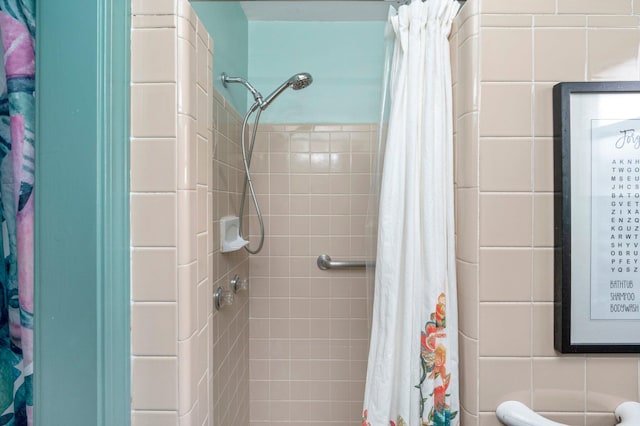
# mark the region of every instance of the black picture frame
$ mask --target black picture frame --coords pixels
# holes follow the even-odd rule
[[[560,197],[555,197],[554,211],[555,233],[554,263],[554,348],[561,353],[640,353],[640,318],[627,318],[635,315],[636,304],[640,302],[640,276],[634,268],[630,273],[618,271],[615,264],[610,271],[602,266],[606,262],[640,262],[635,250],[619,251],[619,258],[614,255],[613,245],[626,243],[615,239],[620,234],[595,232],[605,228],[603,224],[609,217],[604,213],[602,190],[608,172],[611,176],[611,200],[615,195],[615,179],[636,178],[635,170],[626,176],[608,165],[624,159],[626,154],[633,152],[628,161],[640,155],[640,126],[630,139],[638,142],[637,148],[632,144],[627,145],[627,134],[637,127],[624,130],[625,126],[640,124],[640,81],[618,82],[564,82],[553,86],[554,160],[554,177],[556,189],[561,191]],[[617,216],[611,208],[609,229],[615,220],[640,219],[636,211],[626,210]],[[600,249],[608,237],[612,248],[608,253]],[[637,286],[633,282],[634,278],[614,280],[614,276],[637,277]],[[599,153],[605,150],[612,155],[620,155],[620,160]],[[609,294],[605,295],[606,282],[605,277],[609,277]],[[610,145],[618,134],[615,144],[616,152]],[[603,304],[604,296],[613,299]],[[627,193],[634,198],[639,192]],[[634,303],[626,298],[635,297]]]

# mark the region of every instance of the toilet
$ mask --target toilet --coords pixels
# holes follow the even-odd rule
[[[567,426],[567,425],[549,420],[536,413],[520,402],[516,401],[506,401],[497,406],[496,415],[501,422],[507,426]],[[620,404],[615,411],[615,415],[619,421],[618,426],[640,426],[640,403],[629,401]]]

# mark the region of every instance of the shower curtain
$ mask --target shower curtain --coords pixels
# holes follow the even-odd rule
[[[2,65],[0,75],[0,213],[2,236],[2,252],[4,259],[4,268],[0,268],[0,386],[0,424],[13,426],[32,425],[33,340],[33,216],[35,112],[35,0],[0,0],[0,35],[2,39]]]
[[[389,18],[390,33],[396,36],[390,76],[390,96],[391,100],[380,195],[373,315],[362,424],[366,426],[434,426],[459,425],[457,314],[454,238],[452,96],[448,37],[453,19],[460,7],[454,0],[413,0],[412,4],[400,6]]]

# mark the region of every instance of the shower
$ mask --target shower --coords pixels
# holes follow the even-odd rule
[[[261,112],[267,108],[280,94],[290,87],[294,90],[299,90],[308,86],[313,82],[313,78],[309,73],[303,72],[294,75],[283,83],[265,98],[245,79],[238,77],[230,77],[225,73],[221,74],[222,85],[226,88],[228,83],[239,83],[246,87],[254,98],[254,103],[248,110],[243,121],[241,146],[242,144],[242,155],[245,172],[245,177],[239,213],[239,233],[242,238],[242,224],[246,193],[248,187],[255,208],[259,223],[261,236],[257,249],[252,249],[247,245],[243,247],[251,254],[256,254],[262,249],[265,237],[264,224],[261,212],[253,186],[250,171],[250,166],[258,124]],[[255,112],[256,114],[248,150],[246,142],[246,132],[249,118]]]

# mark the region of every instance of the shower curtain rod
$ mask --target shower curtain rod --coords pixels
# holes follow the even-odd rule
[[[394,3],[398,5],[410,4],[411,0],[382,0],[382,1],[390,3]],[[467,0],[455,0],[460,4],[461,8],[465,4]],[[369,1],[367,0],[354,0],[357,1]],[[421,0],[425,2],[429,0]]]
[[[406,3],[402,0],[310,0],[313,1],[318,1],[325,2],[323,1],[332,2],[376,2],[399,3]],[[306,0],[270,0],[268,1],[285,2],[295,2],[308,1]],[[227,2],[236,2],[239,0],[216,0],[214,1]],[[264,0],[241,0],[243,2],[266,1]],[[468,0],[455,0],[459,3],[464,4]],[[427,1],[429,0],[422,0]]]
[[[407,4],[412,0],[312,0],[310,1],[317,2],[361,2],[365,3],[374,2],[376,3],[381,2],[390,3],[394,3],[398,5]],[[282,2],[294,2],[309,1],[307,0],[271,0],[269,1]],[[256,2],[261,2],[266,0],[242,0],[241,3],[246,2],[250,3],[255,1]],[[455,0],[463,7],[467,0]],[[234,2],[239,0],[217,0],[215,1],[230,2]],[[421,0],[424,1],[429,1],[427,0]]]

